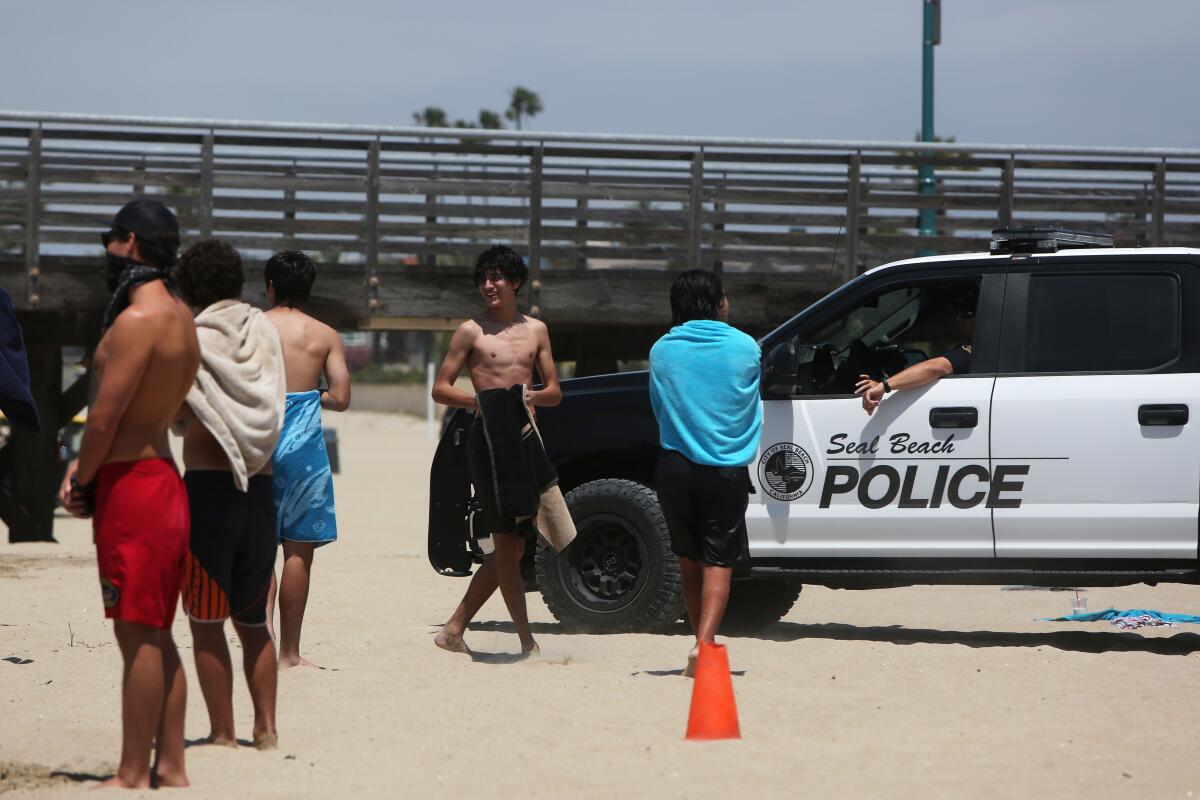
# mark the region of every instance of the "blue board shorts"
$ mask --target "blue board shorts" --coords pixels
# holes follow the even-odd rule
[[[284,423],[273,458],[276,541],[310,542],[320,546],[336,540],[337,532],[332,476],[321,423],[320,392],[315,390],[309,392],[287,393]]]

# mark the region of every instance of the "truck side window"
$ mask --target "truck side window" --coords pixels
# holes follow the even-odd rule
[[[1030,277],[1025,342],[1025,371],[1049,373],[1131,371],[1151,370],[1165,365],[1178,357],[1180,344],[1180,287],[1176,276],[1160,274],[1114,274],[1034,275]]]
[[[926,281],[889,289],[868,297],[852,309],[835,317],[800,339],[797,378],[797,394],[801,396],[852,394],[860,374],[868,374],[877,380],[961,345],[972,345],[963,340],[961,317],[973,315],[978,300],[979,282],[976,278],[952,281]]]

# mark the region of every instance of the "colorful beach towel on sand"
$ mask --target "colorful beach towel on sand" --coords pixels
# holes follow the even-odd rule
[[[1133,629],[1141,627],[1176,626],[1181,623],[1200,624],[1200,616],[1166,613],[1153,610],[1138,609],[1120,610],[1111,608],[1101,611],[1082,613],[1050,618],[1042,618],[1042,621],[1066,621],[1071,622],[1108,621],[1115,627],[1126,629]]]
[[[337,536],[332,476],[321,424],[320,392],[315,391],[286,394],[284,423],[274,455],[274,495],[276,511],[276,539],[315,543],[319,546],[336,540]]]

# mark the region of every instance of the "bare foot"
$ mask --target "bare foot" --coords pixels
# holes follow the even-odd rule
[[[261,751],[274,750],[278,749],[278,735],[274,733],[267,734],[255,734],[253,744],[255,748]]]
[[[288,656],[280,656],[277,667],[281,670],[288,669],[299,666],[317,669],[325,669],[314,664],[303,657],[297,656],[292,657]]]
[[[683,677],[694,677],[699,650],[697,643],[688,654],[687,665],[683,672]]]
[[[466,644],[462,635],[450,634],[444,626],[437,634],[434,641],[436,646],[444,650],[455,653],[460,653],[471,655],[471,650]]]
[[[184,788],[190,785],[186,773],[156,773],[154,783],[155,788]]]
[[[117,774],[109,778],[92,787],[92,790],[112,788],[137,789],[142,788],[151,788],[148,774],[144,781],[134,782],[128,782],[124,780]]]
[[[522,647],[522,657],[526,659],[536,658],[536,657],[540,656],[540,646],[534,641],[529,647]]]
[[[236,748],[238,745],[235,737],[220,735],[211,732],[210,735],[199,741],[197,744],[206,745],[212,745],[232,748]]]

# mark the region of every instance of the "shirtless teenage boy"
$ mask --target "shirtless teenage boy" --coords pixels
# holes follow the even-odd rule
[[[186,492],[168,448],[167,431],[198,371],[199,351],[190,309],[166,288],[163,271],[172,265],[180,242],[175,216],[159,202],[143,198],[123,206],[102,238],[108,255],[109,283],[115,294],[104,319],[106,328],[93,359],[93,391],[79,458],[68,466],[58,499],[75,517],[92,517],[105,616],[114,619],[114,630],[124,662],[122,689],[123,736],[120,766],[108,785],[145,789],[151,785],[150,750],[155,741],[154,783],[161,786],[187,786],[184,756],[185,677],[170,630],[180,592],[181,571],[188,545],[189,522]]]
[[[308,298],[315,278],[315,267],[307,255],[299,251],[281,251],[269,258],[264,271],[269,309],[265,315],[275,326],[282,342],[287,388],[284,424],[273,459],[277,540],[282,542],[284,563],[278,585],[280,621],[279,668],[315,665],[300,656],[300,636],[308,595],[314,549],[337,539],[332,476],[321,423],[321,410],[346,411],[350,401],[350,380],[341,338],[335,330],[300,311]],[[272,573],[267,619],[272,620],[277,583]],[[323,374],[329,388],[318,390]]]
[[[276,721],[277,663],[274,643],[266,625],[267,596],[276,558],[272,460],[283,420],[285,379],[281,345],[275,328],[260,310],[242,301],[244,271],[241,257],[233,245],[215,238],[198,241],[184,252],[174,273],[181,297],[192,307],[201,351],[201,367],[182,419],[184,478],[190,504],[191,532],[183,586],[183,604],[193,636],[196,672],[211,721],[207,743],[236,748],[233,700],[233,670],[224,622],[229,618],[241,643],[244,669],[254,709],[253,745],[261,751],[277,747]]]
[[[524,316],[518,309],[517,294],[528,274],[523,259],[507,246],[495,246],[481,253],[475,265],[475,281],[487,307],[484,313],[460,325],[455,332],[433,388],[433,400],[445,405],[476,410],[476,397],[453,387],[464,365],[468,368],[476,395],[486,389],[507,389],[517,384],[533,385],[535,366],[545,386],[539,390],[527,389],[525,400],[531,406],[557,406],[562,398],[546,325],[539,320]],[[520,566],[526,541],[512,520],[503,520],[485,497],[482,512],[491,524],[495,551],[474,574],[462,601],[434,640],[437,646],[450,651],[469,653],[463,637],[469,623],[498,587],[519,635],[522,654],[536,653],[538,647],[530,632]]]

